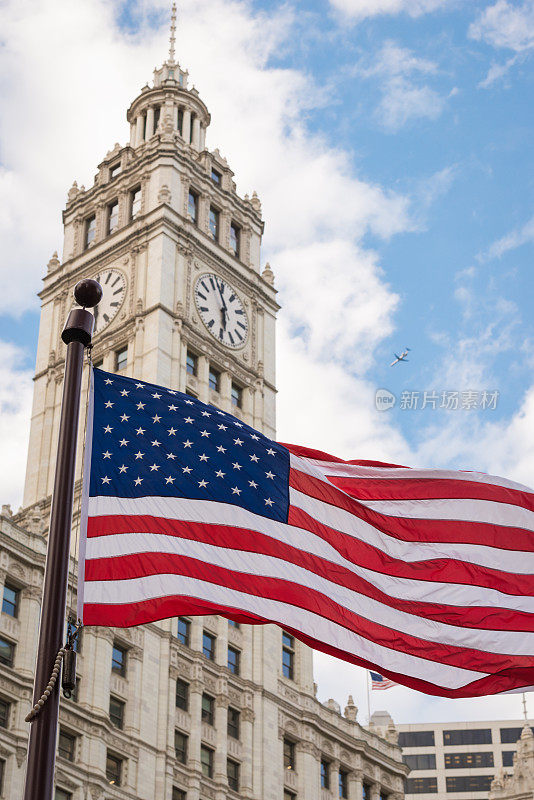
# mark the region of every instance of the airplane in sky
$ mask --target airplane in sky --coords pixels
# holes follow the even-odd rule
[[[400,356],[395,353],[394,352],[395,358],[395,360],[389,366],[393,366],[398,363],[408,361],[407,357],[408,353],[410,350],[410,348],[406,347]]]

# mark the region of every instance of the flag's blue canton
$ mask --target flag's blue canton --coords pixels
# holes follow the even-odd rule
[[[289,495],[289,451],[230,415],[185,394],[95,369],[94,374],[94,413],[90,489],[90,496],[104,495],[123,497],[158,496],[182,497],[230,503],[276,520],[287,522]]]

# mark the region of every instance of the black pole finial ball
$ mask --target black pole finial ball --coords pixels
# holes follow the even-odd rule
[[[85,279],[80,281],[75,285],[74,292],[74,296],[77,303],[84,308],[90,308],[96,306],[102,298],[103,292],[101,285],[95,279]]]

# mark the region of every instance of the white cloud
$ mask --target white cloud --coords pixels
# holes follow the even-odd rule
[[[481,40],[495,47],[511,49],[519,53],[534,47],[534,0],[525,0],[521,3],[512,3],[505,0],[499,0],[495,4],[484,9],[475,21],[470,25],[469,34],[475,40]]]
[[[415,17],[434,11],[451,3],[451,0],[330,0],[331,4],[340,12],[357,20],[381,15],[406,13],[410,16]]]
[[[0,441],[2,445],[2,467],[0,471],[1,497],[0,502],[13,504],[13,511],[20,501],[25,472],[33,387],[31,370],[21,370],[17,365],[21,363],[24,354],[16,347],[6,342],[0,341]]]
[[[518,60],[518,56],[513,56],[502,64],[494,63],[490,67],[486,76],[478,85],[479,88],[488,88],[505,76],[515,64]]]
[[[436,74],[438,70],[437,63],[417,56],[411,51],[390,40],[385,42],[379,53],[372,60],[371,64],[361,64],[356,67],[355,73],[368,78],[375,77],[379,78],[379,86],[382,96],[375,113],[381,124],[390,131],[396,131],[410,121],[419,118],[437,119],[444,109],[446,98],[427,85],[419,83],[421,76]]]
[[[534,242],[534,215],[520,228],[510,232],[493,243],[485,254],[480,257],[481,260],[489,260],[495,258],[499,258],[506,253],[523,245],[529,243]]]

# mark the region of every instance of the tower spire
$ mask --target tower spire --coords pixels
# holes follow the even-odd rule
[[[175,44],[176,22],[176,2],[173,1],[172,6],[171,18],[170,35],[169,59],[169,63],[174,64],[175,62]]]
[[[525,724],[528,725],[527,707],[526,698],[526,694],[524,693],[522,694],[523,712],[524,718],[525,720]]]

